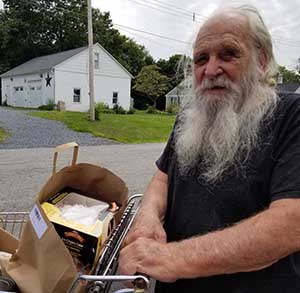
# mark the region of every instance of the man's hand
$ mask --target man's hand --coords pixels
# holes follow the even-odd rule
[[[123,247],[127,246],[132,243],[136,240],[141,237],[143,237],[155,240],[161,243],[166,243],[167,239],[166,238],[166,233],[159,218],[155,215],[147,214],[148,215],[139,214],[137,219],[134,224],[130,230],[123,243]]]
[[[157,280],[164,282],[173,282],[178,279],[177,272],[176,257],[177,259],[178,255],[175,250],[177,245],[162,243],[149,238],[141,237],[136,240],[124,248],[120,253],[119,263],[120,269],[120,274],[129,275],[133,275],[137,273],[141,273],[149,276]]]

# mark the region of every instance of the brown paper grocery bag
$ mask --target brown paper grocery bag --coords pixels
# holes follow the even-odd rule
[[[76,277],[77,273],[70,254],[57,234],[52,224],[48,221],[41,208],[38,208],[45,222],[47,227],[44,233],[40,239],[38,237],[34,227],[30,220],[25,224],[19,244],[19,247],[6,266],[6,273],[15,280],[21,292],[40,293],[55,292],[62,293],[66,292]]]
[[[124,207],[126,203],[128,195],[128,189],[123,180],[107,169],[92,164],[84,163],[74,165],[64,168],[50,178],[39,193],[37,199],[39,203],[46,201],[49,197],[66,188],[70,188],[79,193],[89,197],[109,203],[111,202],[115,202],[120,206]]]
[[[29,220],[25,225],[21,237],[17,251],[12,257],[6,267],[7,274],[12,277],[20,288],[22,292],[39,293],[65,293],[71,285],[77,274],[72,258],[68,250],[56,232],[54,226],[49,222],[40,205],[50,197],[65,188],[70,188],[86,196],[110,203],[115,202],[122,207],[119,211],[116,218],[118,222],[121,216],[127,200],[128,190],[124,182],[117,176],[108,170],[99,166],[85,163],[76,164],[78,145],[73,143],[74,148],[73,159],[71,166],[65,167],[56,173],[56,167],[57,151],[55,152],[52,175],[38,194],[34,208],[30,214],[30,219],[33,214],[33,220]],[[43,234],[37,229],[39,222],[35,223],[36,219],[44,224]],[[66,145],[61,148],[65,149]]]
[[[18,246],[18,241],[14,236],[10,234],[6,231],[4,229],[0,228],[0,251],[2,251],[10,254],[14,254]],[[3,256],[0,258],[0,262],[1,274],[3,275],[7,275],[5,268],[10,258],[9,256]]]
[[[10,234],[6,231],[4,229],[0,228],[0,250],[3,251],[10,253],[14,253],[18,246],[18,241],[14,236]]]

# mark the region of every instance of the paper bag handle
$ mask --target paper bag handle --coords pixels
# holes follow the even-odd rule
[[[56,173],[56,165],[58,156],[58,152],[61,152],[73,147],[74,147],[73,154],[73,156],[71,166],[74,166],[76,163],[78,156],[79,147],[77,143],[75,142],[70,142],[56,147],[55,150],[54,154],[53,163],[52,175],[53,177]]]

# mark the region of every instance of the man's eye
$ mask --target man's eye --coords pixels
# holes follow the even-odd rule
[[[207,55],[203,54],[204,55],[200,55],[194,58],[194,63],[198,65],[204,65],[208,60],[209,59]]]
[[[238,51],[234,49],[227,49],[221,52],[221,58],[226,61],[229,60],[230,60],[234,58],[239,58],[240,55]]]
[[[227,49],[223,51],[222,51],[220,55],[221,59],[225,61],[230,61],[235,58],[239,58],[239,54],[237,50],[231,49]]]

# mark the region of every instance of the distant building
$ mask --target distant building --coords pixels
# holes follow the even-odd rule
[[[179,106],[181,102],[184,98],[186,94],[186,90],[191,88],[192,85],[191,78],[189,78],[182,80],[178,85],[166,94],[166,105],[165,109],[167,110],[170,106],[173,103]]]
[[[88,63],[88,47],[84,47],[49,55],[35,58],[12,69],[1,75],[2,89],[2,103],[6,101],[8,105],[19,107],[25,107],[36,108],[47,103],[50,99],[56,104],[60,101],[65,102],[66,110],[73,111],[85,112],[89,110]],[[93,49],[94,53],[95,95],[95,102],[103,102],[112,107],[117,104],[128,110],[131,104],[131,81],[132,75],[108,52],[99,44],[96,43]]]
[[[278,92],[283,93],[299,93],[300,95],[300,83],[280,83],[282,84],[277,84],[276,88]]]

